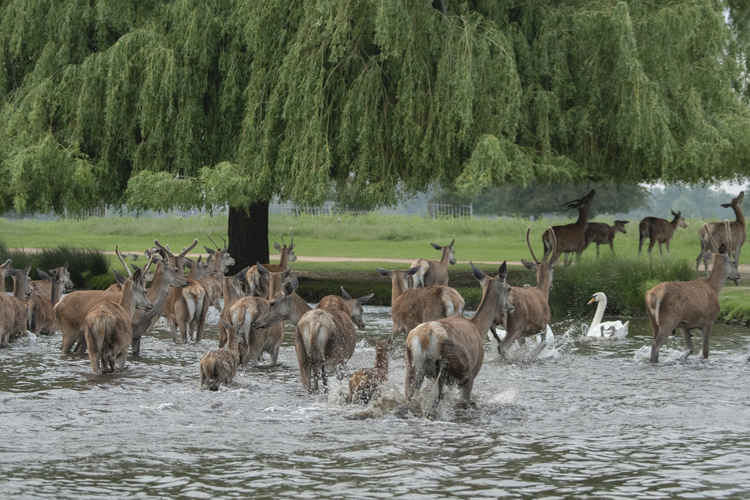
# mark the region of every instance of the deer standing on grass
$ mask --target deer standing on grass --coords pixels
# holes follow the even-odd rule
[[[687,349],[685,356],[693,353],[691,329],[701,329],[703,337],[702,356],[707,359],[709,354],[709,339],[712,327],[720,311],[719,294],[726,279],[736,280],[740,279],[736,260],[728,254],[725,246],[720,244],[718,253],[713,254],[712,272],[708,277],[689,281],[677,281],[660,283],[646,292],[645,297],[646,307],[654,338],[651,350],[650,361],[654,363],[658,362],[659,349],[668,336],[677,328],[681,329],[685,337]]]
[[[28,320],[28,300],[32,293],[31,281],[28,275],[30,268],[22,269],[15,269],[11,267],[10,259],[2,266],[3,285],[5,281],[5,276],[12,276],[14,285],[12,296],[5,293],[0,293],[0,347],[7,347],[14,338],[21,335],[26,332]]]
[[[454,248],[455,238],[448,246],[441,246],[434,243],[429,243],[437,250],[441,250],[442,253],[440,261],[421,259],[417,259],[411,263],[411,268],[417,268],[417,270],[413,275],[413,288],[427,287],[434,285],[447,285],[449,281],[448,266],[456,264],[454,252]]]
[[[591,204],[596,191],[592,189],[585,196],[579,199],[571,201],[565,204],[569,208],[578,208],[578,217],[575,223],[564,225],[553,226],[545,231],[542,236],[544,251],[543,260],[546,260],[551,250],[554,236],[556,252],[565,253],[564,262],[565,266],[569,265],[572,261],[570,254],[575,254],[576,261],[580,260],[580,256],[586,246],[586,227],[590,214]],[[553,254],[552,259],[556,260],[558,256]]]
[[[406,341],[405,395],[408,401],[419,390],[425,376],[435,379],[438,386],[438,395],[432,407],[433,412],[442,398],[444,384],[457,384],[462,390],[463,403],[468,407],[471,403],[471,396],[474,380],[481,368],[484,355],[484,337],[489,329],[499,324],[504,325],[506,316],[513,306],[509,303],[510,287],[506,282],[507,274],[507,264],[503,262],[495,278],[490,277],[471,264],[475,278],[479,281],[482,291],[482,300],[472,320],[457,315],[435,321],[422,323],[409,332]]]
[[[360,402],[366,404],[374,397],[382,384],[386,382],[388,375],[389,362],[388,360],[393,341],[393,334],[386,340],[380,340],[376,342],[376,347],[375,364],[374,368],[360,369],[353,373],[349,380],[349,394],[347,398],[347,402]]]
[[[733,198],[730,203],[720,204],[725,208],[732,208],[735,214],[735,221],[713,222],[705,224],[699,231],[701,248],[700,252],[696,260],[696,272],[702,259],[705,271],[708,272],[708,266],[709,262],[712,258],[712,253],[718,250],[718,245],[724,244],[728,250],[729,255],[734,256],[739,266],[741,249],[746,238],[746,231],[745,220],[742,205],[744,198],[744,191],[739,193],[737,197]]]
[[[144,269],[144,275],[155,261],[157,266],[150,285],[147,291],[147,297],[152,306],[149,310],[137,309],[132,321],[132,332],[133,338],[131,343],[133,356],[139,356],[141,340],[144,335],[148,334],[164,311],[168,296],[171,290],[179,290],[189,283],[183,270],[177,266],[175,259],[164,258],[158,248],[145,251],[150,261]]]
[[[614,237],[618,231],[626,235],[627,233],[625,226],[629,221],[625,220],[615,220],[613,227],[605,223],[593,222],[586,223],[585,238],[586,240],[584,249],[588,247],[592,242],[596,243],[596,254],[599,258],[599,248],[601,244],[608,244],[613,255],[615,255],[613,244]]]
[[[517,340],[523,342],[525,337],[541,333],[543,335],[551,320],[551,312],[549,304],[549,293],[552,286],[553,276],[553,267],[559,254],[556,249],[557,243],[552,232],[551,249],[540,262],[534,254],[530,241],[530,228],[527,228],[526,239],[533,263],[522,259],[523,266],[531,270],[535,270],[537,283],[535,287],[524,286],[520,287],[514,286],[510,288],[509,300],[513,306],[513,310],[508,313],[506,321],[506,335],[502,340],[493,330],[493,334],[498,342],[498,352],[502,357],[507,359],[507,352],[512,343]],[[544,347],[544,342],[541,342],[532,357],[536,356]]]
[[[382,276],[390,276],[392,283],[392,299],[391,303],[392,325],[392,334],[407,333],[419,324],[428,321],[436,320],[457,314],[463,316],[464,304],[464,298],[454,289],[444,285],[438,285],[425,288],[408,288],[409,277],[417,272],[418,268],[414,267],[406,271],[391,271],[379,268],[376,269]]]
[[[208,304],[207,294],[202,284],[198,281],[188,278],[188,283],[184,287],[170,289],[165,305],[164,311],[174,340],[178,342],[177,332],[180,331],[182,343],[186,343],[190,339],[197,343],[201,340]],[[166,247],[155,241],[155,245],[162,252],[162,256],[182,272],[187,264],[194,265],[193,261],[186,257],[187,253],[198,244],[199,240],[195,239],[192,244],[182,250],[179,254],[175,255]]]
[[[58,329],[54,308],[61,298],[64,291],[72,291],[73,285],[66,264],[46,272],[38,268],[37,273],[43,279],[32,281],[32,289],[34,290],[30,299],[30,313],[29,330],[36,334],[51,334]]]
[[[207,353],[200,359],[201,387],[216,391],[221,384],[229,385],[233,379],[240,361],[240,355],[238,338],[234,331],[227,322],[224,314],[222,314],[219,327],[224,332],[226,340],[224,347]],[[225,310],[242,295],[242,285],[241,280],[244,273],[238,273],[233,276],[223,278],[223,291]]]
[[[673,218],[671,221],[664,219],[649,216],[642,219],[639,224],[639,241],[638,254],[641,254],[644,239],[649,238],[648,252],[650,257],[654,245],[658,242],[660,255],[662,255],[662,244],[666,244],[667,253],[670,253],[670,243],[675,231],[678,227],[687,228],[687,224],[680,212],[671,211]]]
[[[132,324],[136,309],[147,311],[153,307],[146,295],[144,280],[144,274],[138,267],[133,273],[122,258],[118,251],[116,251],[128,273],[129,277],[121,282],[122,290],[119,302],[104,300],[95,305],[86,315],[82,324],[92,371],[97,374],[114,371],[123,367],[127,358],[128,349],[133,339]]]

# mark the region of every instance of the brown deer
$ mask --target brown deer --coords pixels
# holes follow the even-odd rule
[[[565,254],[564,261],[564,265],[568,265],[573,261],[569,254],[575,254],[576,261],[580,259],[580,256],[586,246],[586,227],[590,214],[591,204],[596,191],[592,188],[584,197],[565,203],[568,208],[578,208],[578,217],[575,223],[564,225],[552,226],[543,233],[542,239],[544,247],[544,251],[543,260],[546,260],[551,250],[553,238],[554,237],[557,252]],[[553,260],[557,260],[557,256],[553,255]]]
[[[702,259],[705,271],[708,272],[708,266],[709,262],[712,258],[712,253],[718,250],[718,245],[724,244],[727,248],[730,255],[734,256],[739,266],[741,249],[746,238],[746,231],[745,220],[742,205],[744,198],[744,191],[739,193],[737,197],[733,198],[730,203],[720,204],[725,208],[732,208],[735,214],[735,221],[713,222],[705,224],[699,231],[701,248],[700,252],[696,260],[696,272]]]
[[[470,320],[456,315],[443,319],[422,323],[410,331],[406,339],[405,396],[409,401],[419,389],[425,376],[435,379],[438,385],[438,395],[433,406],[433,412],[442,398],[444,385],[450,383],[458,385],[461,389],[464,404],[470,406],[474,380],[481,368],[484,355],[484,336],[488,330],[498,324],[504,325],[505,317],[512,306],[509,302],[510,286],[506,283],[507,273],[507,264],[503,262],[495,278],[490,277],[471,264],[475,278],[479,281],[482,291],[482,300],[474,316]]]
[[[207,292],[210,303],[219,310],[223,309],[220,302],[223,296],[223,282],[224,276],[230,267],[235,264],[235,259],[231,256],[226,248],[217,246],[216,249],[204,247],[209,255],[205,268],[202,271],[202,276],[200,280]]]
[[[4,264],[1,275],[6,276],[12,276],[14,286],[12,296],[5,293],[0,293],[0,347],[7,347],[12,340],[26,332],[28,320],[28,306],[29,298],[32,293],[31,281],[28,275],[30,268],[22,269],[15,269],[11,267],[10,259]]]
[[[713,323],[718,316],[720,310],[719,301],[719,294],[726,279],[739,280],[736,260],[728,254],[725,245],[720,245],[718,253],[713,254],[712,272],[708,277],[683,282],[677,281],[660,283],[646,292],[645,297],[646,307],[654,338],[651,350],[650,361],[654,363],[658,362],[659,349],[668,336],[677,328],[681,329],[685,337],[687,348],[686,356],[693,353],[691,330],[701,328],[703,337],[702,358],[709,358],[709,339]]]
[[[70,274],[66,266],[59,266],[46,272],[38,268],[37,273],[42,279],[32,281],[33,292],[29,302],[30,312],[29,330],[36,334],[50,334],[58,329],[54,310],[54,306],[61,298],[64,291],[70,291],[73,287],[73,283],[70,278]]]
[[[649,216],[642,219],[639,224],[639,243],[638,254],[641,254],[644,239],[649,238],[648,252],[650,257],[654,245],[658,242],[660,255],[662,255],[662,244],[666,244],[667,253],[670,253],[670,243],[675,231],[678,227],[687,228],[687,224],[680,212],[671,211],[673,218],[671,221],[664,219]]]
[[[264,267],[272,272],[282,272],[288,270],[288,264],[296,261],[297,257],[294,250],[293,236],[288,247],[286,244],[281,245],[277,242],[274,242],[274,247],[280,254],[280,263],[276,265],[272,264],[268,264]]]
[[[417,259],[411,263],[411,268],[417,268],[417,270],[413,275],[413,288],[427,287],[434,285],[447,285],[449,281],[448,266],[456,264],[454,252],[454,248],[455,238],[448,246],[441,246],[434,243],[430,243],[433,248],[443,251],[440,261],[421,259]]]
[[[356,342],[355,327],[364,328],[362,317],[362,305],[371,299],[372,294],[354,299],[342,288],[343,298],[332,299],[328,296],[323,298],[316,309],[311,310],[301,317],[296,328],[295,345],[300,371],[301,382],[309,392],[317,392],[320,381],[326,393],[328,389],[327,374],[326,369],[340,369],[352,356]]]
[[[133,356],[139,356],[141,340],[143,336],[148,334],[163,313],[170,291],[174,289],[178,290],[189,283],[182,269],[178,267],[175,259],[165,259],[157,248],[146,250],[149,261],[144,269],[144,275],[155,261],[157,266],[150,285],[147,291],[147,297],[152,306],[150,310],[137,309],[132,321],[132,332],[133,338],[131,343]]]
[[[347,398],[347,402],[359,402],[366,404],[374,397],[382,384],[387,380],[389,364],[388,358],[393,342],[393,335],[391,335],[388,340],[380,340],[376,342],[376,347],[375,364],[374,368],[360,369],[353,373],[349,380],[349,394]]]
[[[608,244],[613,255],[615,254],[613,246],[613,241],[616,233],[619,232],[627,234],[625,226],[629,221],[625,220],[615,220],[613,227],[605,223],[593,222],[587,223],[585,234],[586,241],[584,249],[588,247],[592,242],[596,243],[596,254],[599,258],[599,248],[601,244]]]
[[[553,279],[553,267],[559,254],[556,249],[557,243],[552,232],[552,238],[550,250],[540,262],[535,256],[530,240],[530,228],[527,228],[526,240],[533,262],[522,260],[523,265],[528,269],[535,270],[537,283],[535,287],[526,286],[520,287],[514,286],[510,288],[509,300],[513,306],[513,310],[508,313],[506,321],[506,335],[502,340],[493,330],[493,334],[498,342],[498,351],[501,356],[507,359],[508,348],[517,340],[524,342],[525,337],[537,334],[544,334],[545,330],[551,319],[551,313],[549,303],[549,294]],[[544,348],[543,340],[537,348],[532,358]]]
[[[97,374],[114,371],[123,367],[127,358],[128,349],[133,337],[132,330],[132,322],[136,309],[148,311],[153,307],[147,298],[144,283],[144,273],[138,268],[132,273],[126,264],[126,269],[129,275],[128,279],[121,282],[122,290],[119,302],[104,300],[98,303],[87,312],[82,324],[92,371]]]
[[[188,284],[181,288],[171,288],[168,294],[164,308],[164,315],[167,319],[174,341],[179,342],[178,334],[179,330],[182,343],[187,343],[189,339],[197,343],[201,340],[208,305],[207,294],[205,289],[199,281],[188,278]],[[181,271],[189,264],[194,264],[192,260],[186,257],[187,253],[198,244],[199,240],[195,239],[192,244],[182,250],[179,254],[175,255],[166,247],[155,241],[156,247],[162,252],[162,256]]]
[[[233,304],[238,300],[244,296],[243,285],[245,274],[244,269],[232,276],[223,278],[222,288],[223,294],[223,307],[220,316],[219,327],[219,348],[224,347],[228,343],[229,331],[231,327],[229,312]],[[235,331],[235,339],[237,337]]]
[[[392,284],[391,314],[392,318],[392,333],[407,333],[419,324],[428,321],[436,320],[456,314],[462,315],[464,308],[464,299],[455,289],[444,285],[439,285],[422,288],[408,288],[408,278],[419,269],[414,267],[406,271],[391,271],[379,268],[376,269],[382,276],[390,276]]]

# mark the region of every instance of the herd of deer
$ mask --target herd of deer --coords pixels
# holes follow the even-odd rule
[[[28,269],[14,269],[9,259],[0,266],[0,278],[12,277],[13,294],[0,294],[0,348],[27,329],[37,333],[62,332],[62,352],[87,352],[94,373],[110,372],[124,366],[130,345],[134,357],[140,354],[141,337],[148,334],[160,317],[165,316],[175,342],[201,341],[209,305],[220,309],[219,348],[205,354],[200,361],[201,386],[214,390],[232,380],[240,366],[262,362],[267,353],[273,366],[277,362],[285,320],[296,325],[295,346],[302,384],[311,392],[327,387],[328,373],[340,370],[354,353],[357,328],[363,329],[363,306],[373,294],[353,299],[342,287],[340,296],[325,296],[314,309],[296,293],[299,282],[288,265],[296,260],[293,240],[287,245],[274,244],[282,259],[278,265],[257,264],[230,276],[224,275],[235,262],[225,247],[207,248],[208,260],[188,258],[188,253],[198,244],[197,240],[177,254],[158,241],[146,251],[147,261],[143,269],[129,265],[116,246],[115,252],[128,274],[104,291],[69,291],[73,286],[66,266],[39,273],[43,280],[31,282]],[[578,209],[578,219],[572,224],[549,227],[542,235],[544,253],[541,261],[535,256],[527,229],[526,241],[532,261],[521,260],[524,266],[536,272],[536,286],[511,286],[507,281],[507,266],[504,261],[494,278],[470,264],[482,290],[481,301],[471,320],[464,317],[464,299],[449,283],[448,266],[455,264],[454,245],[431,245],[442,252],[441,260],[417,259],[408,270],[376,270],[391,279],[392,336],[376,345],[376,367],[355,372],[349,380],[349,401],[368,401],[387,377],[389,352],[395,335],[405,335],[405,394],[409,400],[427,377],[436,380],[439,404],[445,384],[456,384],[462,391],[463,403],[470,406],[473,383],[483,363],[485,334],[493,333],[500,356],[506,357],[512,344],[545,331],[551,320],[549,300],[555,262],[564,254],[566,265],[592,242],[612,245],[616,231],[625,232],[626,221],[615,221],[615,225],[587,222],[594,193],[594,189],[584,196],[565,205]],[[711,274],[693,281],[661,283],[645,293],[647,312],[654,335],[650,360],[657,363],[660,344],[678,328],[684,332],[689,355],[693,351],[690,330],[703,330],[703,357],[709,356],[708,338],[719,311],[718,294],[726,279],[739,280],[737,264],[745,235],[742,193],[725,206],[735,211],[736,221],[705,224],[700,231],[701,250],[695,264],[712,262]],[[639,253],[647,236],[650,252],[656,242],[668,245],[677,227],[687,227],[678,211],[671,221],[648,216],[639,223]],[[498,325],[507,332],[502,338],[495,332]]]

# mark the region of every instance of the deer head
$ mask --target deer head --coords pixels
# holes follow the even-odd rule
[[[283,282],[281,293],[269,301],[269,310],[265,313],[259,316],[253,323],[253,327],[262,328],[266,328],[275,323],[282,320],[290,320],[296,324],[300,317],[295,317],[296,312],[293,295],[299,284],[297,278],[293,276]]]
[[[530,234],[531,228],[529,227],[526,234],[526,240],[533,262],[529,262],[524,259],[521,260],[523,265],[528,269],[535,270],[536,274],[537,286],[542,289],[546,288],[548,293],[552,282],[554,269],[553,267],[559,256],[556,251],[557,247],[557,239],[554,231],[550,228],[549,232],[552,241],[550,250],[545,258],[540,262],[536,257],[530,242]]]
[[[721,204],[722,207],[727,208],[732,208],[736,210],[737,208],[741,207],[742,204],[744,199],[744,191],[741,191],[736,197],[732,199],[730,203],[727,203]]]
[[[285,244],[281,245],[277,242],[274,242],[274,248],[280,253],[283,259],[285,252],[287,256],[287,263],[295,262],[297,258],[296,254],[294,253],[294,249],[293,236],[290,240],[289,247]]]
[[[374,293],[369,294],[355,299],[351,297],[349,293],[343,287],[340,287],[341,292],[341,296],[345,299],[351,310],[350,314],[352,321],[356,324],[359,329],[364,329],[365,325],[362,318],[363,314],[363,308],[362,306],[374,297]]]
[[[511,300],[511,287],[507,282],[507,263],[505,260],[498,269],[497,277],[493,278],[474,266],[471,261],[470,264],[474,276],[480,283],[482,291],[482,296],[480,304],[480,308],[484,305],[486,300],[491,300],[494,296],[494,303],[488,303],[487,306],[494,307],[494,314],[489,328],[493,331],[498,324],[506,328],[508,314],[515,310]]]
[[[674,217],[672,223],[674,225],[681,228],[686,228],[688,227],[684,217],[683,218],[680,211],[676,212],[672,210],[671,209],[671,213]]]
[[[441,261],[445,262],[446,261],[450,263],[451,265],[455,265],[456,263],[454,252],[454,248],[455,239],[453,239],[448,246],[441,246],[434,243],[430,243],[433,248],[437,250],[442,250],[442,256]]]
[[[626,225],[629,221],[627,220],[615,220],[614,222],[614,226],[615,232],[621,232],[625,234],[627,234],[627,232],[625,228],[625,223]]]

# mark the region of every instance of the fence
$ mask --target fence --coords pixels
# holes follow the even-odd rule
[[[359,216],[364,215],[382,213],[392,213],[391,211],[383,210],[359,210],[343,208],[338,206],[332,202],[327,202],[320,206],[299,206],[293,203],[285,202],[287,203],[270,203],[269,210],[271,214],[276,214],[294,216],[324,216],[347,215]],[[471,204],[465,205],[456,205],[445,203],[430,203],[426,205],[426,213],[422,210],[420,215],[432,218],[473,218],[473,207]]]
[[[473,218],[473,204],[463,205],[457,205],[445,203],[428,203],[428,213],[431,218]]]

